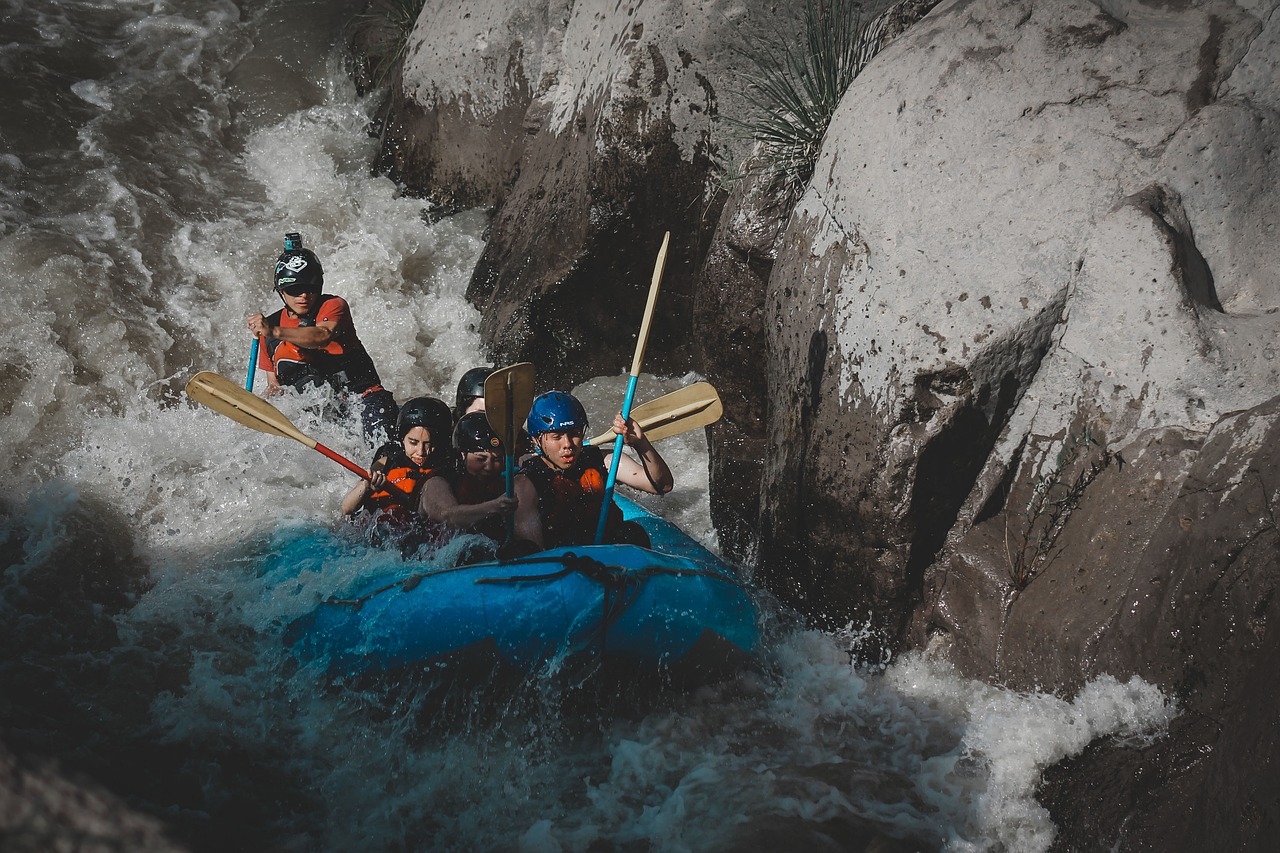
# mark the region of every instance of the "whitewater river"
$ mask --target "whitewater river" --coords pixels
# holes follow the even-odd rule
[[[905,849],[1044,851],[1054,827],[1033,796],[1044,768],[1103,734],[1137,738],[1157,731],[1169,710],[1154,689],[1102,679],[1070,702],[967,682],[940,664],[909,655],[885,669],[858,664],[856,629],[837,636],[811,631],[762,600],[767,644],[760,667],[732,681],[686,695],[602,697],[545,683],[499,701],[454,695],[447,710],[417,695],[335,689],[292,659],[281,640],[283,626],[342,584],[395,558],[353,543],[301,583],[275,584],[263,576],[273,554],[298,532],[333,527],[351,475],[297,443],[256,433],[188,402],[181,389],[193,372],[210,368],[242,382],[250,347],[243,318],[276,305],[269,277],[284,231],[298,230],[323,259],[329,291],[348,297],[362,338],[396,397],[451,394],[457,377],[484,358],[464,287],[484,242],[485,214],[477,210],[432,223],[423,205],[369,170],[377,145],[367,132],[369,110],[343,72],[342,32],[356,3],[333,0],[0,0],[0,286],[6,309],[0,313],[0,740],[16,753],[54,757],[166,822],[176,841],[199,850],[861,850],[867,824]],[[706,506],[705,448],[697,435],[664,446],[680,485],[659,510],[714,547]],[[296,395],[277,404],[305,432],[365,465],[369,453],[353,420],[319,420]],[[597,426],[621,396],[622,380],[609,377],[587,391]],[[692,379],[645,377],[638,398],[647,399]]]

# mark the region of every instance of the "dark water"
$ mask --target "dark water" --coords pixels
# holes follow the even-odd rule
[[[0,0],[0,283],[8,310],[0,314],[0,740],[15,751],[60,759],[167,822],[175,839],[203,850],[859,850],[869,831],[923,850],[1045,850],[1054,830],[1033,796],[1042,769],[1100,734],[1138,734],[1159,725],[1167,709],[1152,689],[1100,680],[1072,703],[967,683],[939,664],[913,655],[882,672],[853,666],[858,635],[806,632],[765,608],[769,643],[758,671],[688,694],[656,694],[536,680],[512,696],[336,689],[291,658],[279,640],[285,624],[346,583],[386,568],[392,557],[352,541],[313,565],[277,578],[275,558],[294,537],[336,525],[347,474],[299,444],[249,431],[188,403],[179,389],[197,369],[242,378],[248,352],[244,316],[273,304],[268,272],[284,231],[297,229],[323,255],[330,289],[350,299],[361,336],[397,397],[445,393],[478,360],[477,315],[461,296],[483,242],[484,214],[474,211],[429,224],[421,203],[369,171],[376,145],[366,132],[371,104],[359,101],[343,70],[342,36],[356,3],[336,2]],[[661,510],[707,539],[705,449],[692,438],[663,446],[681,486]],[[320,419],[296,396],[277,404],[305,432],[360,462],[368,454],[354,421]],[[616,378],[583,389],[595,416],[621,395]],[[683,384],[687,377],[642,382],[642,399]]]

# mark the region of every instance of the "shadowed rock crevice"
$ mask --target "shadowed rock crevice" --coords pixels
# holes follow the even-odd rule
[[[764,461],[769,452],[765,436],[766,403],[765,382],[766,345],[763,318],[767,287],[776,256],[778,243],[790,213],[770,189],[767,178],[750,175],[734,185],[725,202],[721,218],[708,247],[694,299],[695,355],[701,370],[718,389],[725,411],[723,419],[708,430],[710,462],[711,515],[726,554],[743,563],[754,559],[760,507],[760,486]]]
[[[1169,243],[1175,271],[1189,300],[1194,304],[1220,313],[1224,311],[1216,290],[1212,270],[1196,244],[1191,225],[1178,195],[1167,186],[1153,185],[1125,200],[1150,213]]]
[[[649,116],[644,134],[625,145],[610,144],[602,154],[585,115],[579,132],[560,137],[541,134],[528,142],[522,172],[495,218],[490,239],[476,268],[466,296],[483,311],[481,333],[490,343],[491,357],[500,362],[533,361],[545,381],[568,385],[594,375],[624,372],[630,365],[657,254],[666,230],[676,235],[668,254],[659,301],[646,351],[646,371],[671,374],[687,370],[691,361],[694,270],[699,259],[692,257],[719,208],[703,197],[702,182],[711,164],[704,159],[687,162],[672,142],[669,119]],[[673,177],[669,185],[655,185],[649,178],[653,170]],[[621,133],[621,125],[614,123],[611,133]]]

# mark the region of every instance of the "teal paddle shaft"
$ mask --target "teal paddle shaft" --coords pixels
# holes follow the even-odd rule
[[[505,486],[505,493],[508,498],[514,498],[514,478],[515,440],[518,433],[515,421],[514,392],[511,382],[507,381],[504,385],[505,405],[505,410],[507,414],[507,422],[503,437],[504,442]],[[514,534],[514,517],[513,513],[507,513],[505,521],[506,542],[510,542]]]
[[[598,522],[594,543],[598,545],[603,543],[605,528],[610,504],[611,504],[624,441],[623,435],[618,434],[614,441],[612,463],[607,474],[604,501]],[[629,418],[638,378],[636,375],[630,375],[621,412],[624,423]]]
[[[247,374],[245,382],[245,389],[252,392],[254,382],[260,345],[260,339],[255,335],[252,341]]]
[[[659,289],[669,243],[670,233],[666,232],[656,261],[644,314],[637,340],[637,346],[630,373],[621,413],[624,424],[629,417],[638,378],[640,372]],[[620,433],[615,439],[612,460],[608,474],[594,542],[602,545],[618,469],[624,440]]]

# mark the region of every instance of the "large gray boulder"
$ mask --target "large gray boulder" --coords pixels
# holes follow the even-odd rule
[[[1064,441],[1085,428],[1109,450],[1121,449],[1145,429],[1179,427],[1202,435],[1225,413],[1260,403],[1276,392],[1275,363],[1264,356],[1275,335],[1274,241],[1263,239],[1278,200],[1274,187],[1274,80],[1264,70],[1271,34],[1262,27],[1271,3],[1251,10],[1231,3],[1192,3],[1160,9],[1138,4],[979,2],[942,4],[871,63],[843,100],[775,268],[766,327],[770,333],[771,455],[762,492],[763,560],[772,576],[799,578],[806,606],[843,618],[870,618],[891,644],[904,636],[912,609],[923,601],[925,571],[980,518],[1002,525],[1010,488],[1046,474]],[[1015,583],[998,540],[989,588],[979,598],[997,614]],[[951,631],[943,612],[924,618],[924,634]]]
[[[1263,672],[1275,651],[1276,529],[1280,306],[1277,163],[1280,133],[1277,3],[1034,3],[979,0],[941,4],[869,66],[844,99],[774,266],[763,324],[769,335],[769,455],[761,495],[762,575],[807,609],[833,620],[868,620],[891,650],[906,642],[948,657],[968,674],[1017,687],[1070,692],[1096,673],[1141,674],[1178,698],[1185,710],[1169,739],[1143,752],[1103,745],[1059,773],[1048,795],[1068,849],[1110,849],[1123,838],[1136,849],[1262,849],[1279,819],[1277,716]]]

